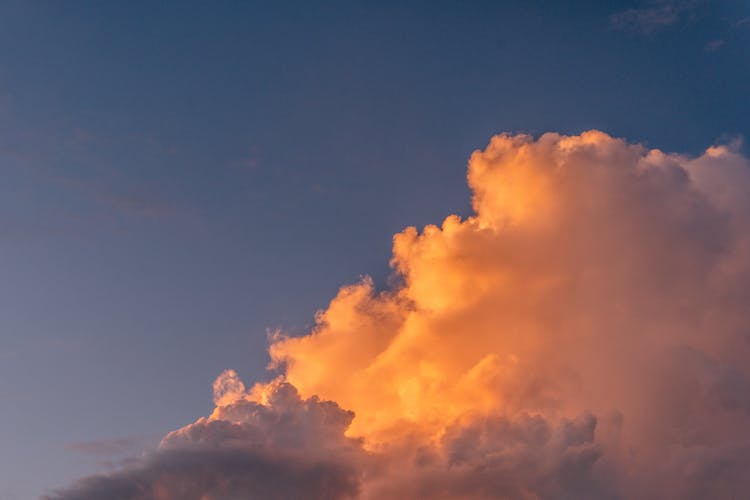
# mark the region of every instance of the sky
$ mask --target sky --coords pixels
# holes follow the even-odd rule
[[[334,381],[348,377],[347,348],[327,361],[334,371],[324,377],[305,365],[306,358],[323,359],[335,349],[289,340],[314,330],[368,331],[369,326],[345,327],[349,301],[382,290],[409,290],[407,299],[437,310],[446,306],[434,290],[448,290],[451,305],[468,292],[431,275],[418,255],[455,230],[458,247],[476,248],[470,228],[530,224],[552,248],[565,236],[537,228],[528,211],[544,213],[547,201],[494,204],[493,196],[529,199],[548,189],[565,214],[581,212],[581,223],[558,222],[585,243],[593,230],[615,257],[624,236],[608,227],[634,213],[629,235],[651,243],[653,234],[667,234],[673,239],[641,245],[660,267],[633,251],[632,269],[657,273],[672,264],[659,253],[684,248],[685,301],[737,321],[708,330],[726,332],[721,347],[691,329],[691,355],[709,373],[742,373],[742,361],[725,352],[745,319],[729,302],[749,289],[742,277],[718,289],[711,310],[693,292],[715,246],[742,253],[740,221],[748,208],[715,193],[715,186],[744,186],[742,172],[714,181],[703,166],[714,163],[741,170],[747,161],[743,140],[750,136],[750,5],[742,1],[660,0],[637,2],[236,2],[1,2],[0,7],[0,278],[0,500],[35,498],[74,484],[75,478],[127,469],[127,458],[146,456],[142,471],[166,456],[147,454],[169,433],[245,400],[277,412],[272,394],[283,393],[286,410],[317,394],[356,414],[350,428],[373,448],[394,425],[391,416],[375,416],[386,395],[373,406]],[[591,155],[628,170],[641,162],[688,172],[705,201],[693,201],[678,181],[656,180],[631,185],[614,174],[591,181],[575,168],[569,176],[603,195],[597,202],[613,219],[586,218],[585,193],[549,188],[546,174],[529,178],[499,152],[521,150],[527,144],[536,163],[577,164],[567,153],[581,147],[581,165]],[[553,415],[534,405],[555,436],[560,414],[584,429],[591,423],[582,412],[610,408],[593,395]],[[373,316],[398,329],[405,310],[399,299],[373,299]],[[452,422],[433,419],[424,407],[399,409],[425,432],[444,432]],[[518,235],[507,257],[532,277],[537,270],[516,253],[531,243]],[[265,371],[272,357],[301,396],[295,396]],[[464,219],[431,235],[421,230],[453,214]],[[377,480],[358,488],[344,480],[342,490],[385,494]],[[627,276],[610,270],[625,288],[587,288],[633,296]],[[738,420],[726,417],[727,434],[701,442],[732,440]],[[394,382],[408,389],[413,376],[390,368]],[[335,446],[336,455],[362,452],[346,439]],[[676,310],[666,305],[657,318],[675,327]],[[181,433],[166,439],[165,453],[180,452]],[[506,350],[489,341],[466,356]],[[420,363],[398,350],[394,367]],[[530,350],[527,361],[542,364],[548,351]],[[514,314],[540,312],[510,301]],[[447,265],[445,276],[475,276]],[[458,400],[449,416],[458,419],[466,408]],[[232,389],[211,391],[219,375]],[[445,370],[458,378],[469,364]],[[315,323],[318,309],[331,326]],[[614,328],[651,328],[624,322]],[[578,269],[566,259],[559,269]],[[503,181],[520,188],[503,192]],[[600,365],[583,363],[593,375]],[[267,446],[284,448],[281,437]],[[488,317],[495,326],[508,319]],[[653,148],[667,156],[648,156]]]

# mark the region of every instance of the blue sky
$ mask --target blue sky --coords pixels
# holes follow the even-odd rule
[[[166,432],[190,422],[211,410],[211,382],[224,368],[236,368],[247,381],[264,377],[268,329],[302,334],[340,286],[369,273],[381,287],[386,283],[392,234],[406,226],[438,222],[449,213],[470,213],[464,168],[469,154],[501,131],[577,133],[594,128],[669,151],[696,154],[712,144],[750,136],[750,5],[740,1],[661,1],[651,2],[323,2],[210,2],[3,2],[0,6],[0,288],[0,500],[29,498],[154,444]]]

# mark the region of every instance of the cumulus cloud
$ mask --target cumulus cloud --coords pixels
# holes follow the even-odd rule
[[[449,216],[439,225],[404,229],[394,237],[392,264],[400,285],[378,292],[369,278],[342,288],[326,309],[318,313],[314,329],[303,337],[274,336],[269,351],[277,378],[248,388],[234,372],[226,372],[214,384],[216,408],[210,416],[168,435],[157,452],[116,473],[83,479],[52,499],[116,498],[297,498],[410,498],[736,498],[750,486],[750,313],[750,162],[733,146],[714,146],[696,158],[644,148],[593,130],[574,137],[551,133],[536,137],[502,134],[470,157],[467,179],[472,190],[474,216]]]

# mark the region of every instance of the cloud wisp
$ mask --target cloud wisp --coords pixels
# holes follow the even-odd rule
[[[612,28],[622,31],[641,34],[649,35],[678,22],[685,13],[695,8],[697,2],[693,0],[655,0],[636,8],[632,8],[617,12],[610,16],[610,24]]]
[[[47,497],[59,500],[89,499],[390,498],[585,498],[733,498],[750,488],[750,313],[750,162],[732,146],[713,146],[697,157],[668,154],[591,130],[577,136],[500,134],[469,159],[468,181],[473,193],[474,216],[449,216],[439,225],[404,229],[394,237],[392,265],[400,283],[392,289],[377,291],[369,279],[343,287],[325,310],[318,312],[314,329],[303,337],[274,336],[270,348],[274,379],[247,388],[234,371],[226,371],[214,384],[216,407],[212,414],[166,436],[157,451],[115,472],[87,477]]]

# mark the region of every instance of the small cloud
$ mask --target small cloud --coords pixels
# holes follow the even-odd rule
[[[735,27],[750,27],[750,16],[743,18],[735,22]]]
[[[98,141],[102,140],[89,130],[76,127],[67,135],[63,139],[64,143],[68,146],[79,149],[89,147]]]
[[[240,170],[254,170],[258,166],[258,162],[257,158],[251,156],[247,156],[231,161],[229,164],[230,168]]]
[[[258,147],[253,145],[248,148],[246,154],[229,162],[229,167],[236,170],[255,170],[259,164],[259,152]]]
[[[104,439],[69,443],[64,447],[68,450],[91,459],[98,467],[104,470],[113,470],[126,467],[140,459],[143,455],[152,451],[158,446],[159,440],[158,436],[149,436],[137,435],[111,439]]]
[[[152,196],[137,192],[119,193],[114,191],[100,190],[95,195],[97,201],[102,204],[109,206],[121,214],[135,216],[142,216],[156,218],[168,216],[175,212],[176,208],[170,203]]]
[[[715,142],[714,146],[722,146],[729,150],[729,151],[733,153],[742,154],[745,146],[745,139],[742,135],[725,133],[719,136]]]
[[[141,440],[133,438],[117,438],[119,439],[100,440],[77,442],[71,443],[66,446],[67,449],[87,455],[91,455],[99,457],[111,457],[127,453],[131,453],[134,449],[142,444]]]
[[[714,52],[719,50],[725,43],[726,42],[722,39],[715,39],[717,40],[712,40],[706,43],[705,47],[704,45],[704,50],[708,52]]]
[[[83,179],[57,176],[54,180],[71,190],[85,195],[86,198],[105,210],[121,216],[142,217],[155,219],[191,213],[190,209],[169,200],[165,196],[152,186],[137,186],[96,179]]]
[[[610,16],[610,26],[614,29],[626,32],[649,35],[678,22],[683,13],[694,8],[695,2],[691,1],[659,0],[650,2],[647,6],[628,9],[615,13]]]

